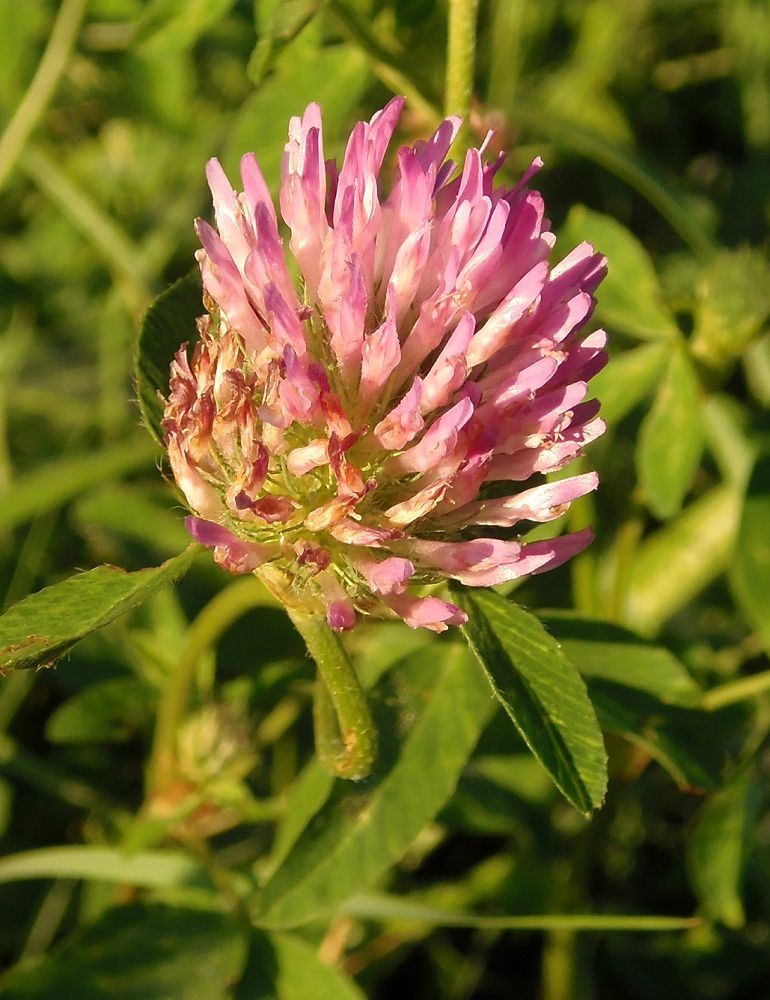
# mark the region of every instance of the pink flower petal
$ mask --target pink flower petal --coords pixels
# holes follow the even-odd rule
[[[353,562],[355,567],[365,578],[370,589],[380,595],[401,594],[405,592],[408,582],[415,570],[411,561],[400,557],[392,556],[379,561],[375,559],[363,556],[355,556]]]
[[[384,603],[388,605],[408,626],[414,629],[422,627],[438,633],[445,632],[450,625],[461,625],[466,623],[468,619],[466,614],[455,605],[435,597],[415,597],[408,594],[398,595],[394,594],[383,598]]]

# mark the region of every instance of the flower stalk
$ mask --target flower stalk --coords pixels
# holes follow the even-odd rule
[[[316,751],[322,764],[335,776],[356,780],[364,779],[371,773],[377,750],[377,736],[364,693],[352,663],[338,637],[329,627],[323,614],[309,614],[287,606],[287,611],[293,623],[303,638],[310,654],[316,663],[319,671],[314,702],[314,720]]]
[[[468,123],[472,97],[475,59],[478,0],[449,0],[448,39],[445,91],[445,112],[447,116],[456,115],[462,118],[464,123],[459,135],[458,148],[468,148]]]

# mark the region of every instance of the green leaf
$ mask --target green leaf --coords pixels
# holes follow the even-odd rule
[[[720,250],[699,273],[691,347],[694,357],[713,372],[720,381],[728,374],[731,363],[741,356],[760,332],[770,315],[770,264],[762,252],[748,247]]]
[[[232,129],[223,156],[226,169],[235,178],[241,156],[250,151],[255,152],[268,186],[275,192],[278,183],[289,118],[303,113],[306,105],[314,100],[323,108],[325,156],[334,155],[336,145],[350,127],[350,119],[370,79],[369,65],[363,53],[354,45],[340,44],[322,48],[317,45],[312,23],[284,49],[276,63],[275,71],[243,104]]]
[[[12,481],[6,489],[0,489],[0,530],[11,528],[57,507],[73,498],[86,489],[114,478],[144,469],[151,469],[158,450],[144,436],[112,444],[103,450],[83,455],[62,457]]]
[[[611,356],[608,366],[591,380],[591,394],[601,401],[601,415],[609,426],[616,424],[651,392],[668,357],[669,349],[668,344],[659,342],[641,345],[632,349]]]
[[[274,928],[295,927],[335,908],[346,898],[378,879],[403,853],[451,796],[463,767],[493,709],[487,687],[461,646],[441,643],[439,656],[427,658],[419,653],[408,659],[398,670],[390,672],[373,691],[371,701],[382,739],[377,768],[370,780],[355,784],[337,780],[329,799],[305,829],[267,883],[253,915],[257,925]]]
[[[760,456],[751,475],[741,514],[735,551],[730,570],[730,584],[737,601],[768,649],[770,649],[770,537],[770,449]]]
[[[234,4],[234,0],[151,0],[146,4],[138,24],[135,42],[140,50],[169,59],[170,55],[191,49],[204,34],[211,31],[227,15]]]
[[[0,858],[0,883],[4,883],[36,879],[78,879],[130,885],[145,888],[162,889],[188,886],[209,888],[211,883],[200,863],[182,851],[158,850],[130,854],[116,849],[87,845],[70,845],[37,849]]]
[[[125,742],[152,719],[156,698],[155,693],[148,685],[134,677],[120,677],[95,683],[70,698],[53,712],[46,725],[46,738],[53,743],[82,744],[100,742]]]
[[[559,238],[562,246],[573,246],[587,239],[609,259],[609,270],[597,293],[598,305],[597,316],[611,328],[639,339],[652,339],[671,338],[677,335],[677,325],[670,311],[663,303],[663,296],[651,259],[642,245],[632,233],[613,218],[590,210],[582,206],[575,206],[570,211]]]
[[[698,926],[702,922],[697,918],[660,915],[626,915],[591,913],[587,914],[546,914],[487,916],[441,909],[408,898],[380,893],[372,893],[355,897],[343,906],[344,912],[363,919],[418,922],[434,926],[453,926],[502,930],[537,931],[565,930],[586,931],[630,931],[655,932],[681,930]]]
[[[652,512],[662,519],[668,519],[679,511],[698,467],[703,448],[704,432],[700,404],[700,384],[692,364],[683,346],[677,346],[671,354],[667,370],[657,392],[654,403],[641,427],[636,456],[639,480]]]
[[[252,82],[257,86],[261,84],[270,67],[272,61],[304,28],[310,20],[318,12],[320,5],[319,0],[259,0],[256,5],[258,23],[259,39],[249,61],[247,73]]]
[[[359,625],[347,638],[346,645],[356,664],[364,690],[369,690],[389,668],[435,640],[426,629],[411,630],[398,623],[371,622]],[[288,791],[285,809],[275,835],[268,871],[273,872],[283,860],[308,823],[328,798],[334,785],[334,779],[314,757],[306,766]]]
[[[201,547],[192,544],[186,551],[156,567],[129,573],[115,567],[101,566],[48,587],[15,604],[0,617],[0,673],[10,669],[32,668],[51,664],[88,634],[103,627],[141,604],[160,588],[174,582],[188,570]]]
[[[753,787],[748,773],[742,773],[727,785],[710,796],[700,809],[688,846],[688,858],[691,881],[704,914],[732,928],[741,928],[745,920],[741,894],[741,883],[753,822]]]
[[[571,804],[584,815],[602,804],[606,788],[606,755],[595,713],[587,694],[584,682],[557,643],[535,617],[491,591],[457,590],[457,599],[469,616],[469,623],[463,627],[463,633],[481,665],[494,692],[527,744]]]
[[[319,958],[317,949],[297,938],[285,933],[262,934],[254,933],[245,972],[234,994],[234,1000],[364,1000],[364,995],[353,982],[338,969],[327,964]]]
[[[727,568],[733,555],[733,545],[740,512],[740,493],[731,486],[718,486],[692,503],[673,521],[644,540],[636,552],[624,600],[624,620],[644,635],[653,634],[671,617],[699,593]]]
[[[228,914],[136,904],[110,910],[94,924],[69,938],[58,952],[30,970],[21,968],[9,975],[3,995],[10,1000],[173,1000],[223,1000],[233,980],[238,976],[244,961],[244,944],[238,922]]]
[[[585,677],[600,678],[651,694],[664,703],[692,706],[699,701],[702,691],[686,669],[668,649],[650,643],[624,628],[615,624],[579,616],[571,612],[545,611],[538,615],[551,635],[558,641],[567,657]]]
[[[134,375],[138,403],[144,423],[157,442],[162,444],[163,435],[161,424],[164,407],[162,398],[168,394],[170,364],[182,343],[194,343],[198,338],[196,319],[204,313],[200,276],[198,272],[192,272],[165,290],[152,304],[145,315],[138,338]]]
[[[623,738],[637,746],[660,764],[680,787],[685,790],[700,789],[709,790],[718,786],[728,760],[726,734],[736,732],[743,723],[745,714],[739,709],[711,712],[664,703],[647,692],[597,677],[588,680],[588,689],[603,731]]]

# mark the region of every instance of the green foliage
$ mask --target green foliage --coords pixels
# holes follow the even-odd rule
[[[469,621],[463,630],[496,695],[530,749],[541,762],[564,795],[581,813],[588,814],[603,803],[606,786],[606,757],[600,731],[584,685],[574,667],[536,618],[490,591],[462,591],[457,599],[469,614]]]
[[[144,318],[139,336],[135,366],[135,382],[138,402],[145,425],[160,445],[163,437],[161,422],[163,414],[163,399],[168,391],[168,374],[170,365],[181,344],[194,343],[197,339],[196,319],[201,315],[202,307],[201,301],[202,289],[198,273],[192,273],[174,284],[155,300]]]
[[[612,218],[589,210],[577,205],[570,212],[560,234],[562,245],[571,247],[587,239],[607,257],[610,263],[607,277],[602,285],[598,317],[612,328],[637,339],[651,339],[670,338],[676,335],[677,329],[671,313],[664,305],[662,293],[652,262],[639,240],[625,227]]]
[[[770,648],[770,537],[768,529],[770,522],[770,453],[764,452],[758,460],[750,478],[739,524],[734,559],[731,566],[730,577],[734,593],[740,605],[749,619],[754,625],[766,648]]]
[[[272,1000],[276,996],[282,1000],[363,1000],[364,994],[341,972],[320,959],[316,949],[300,939],[284,933],[256,935],[252,938],[247,966],[232,1000]]]
[[[378,768],[371,778],[352,789],[337,781],[334,794],[324,803],[271,876],[259,897],[255,918],[261,927],[293,927],[326,912],[374,881],[405,852],[408,846],[448,799],[492,709],[483,681],[472,669],[469,658],[459,646],[444,646],[438,671],[419,654],[405,662],[396,683],[387,676],[381,692],[374,692],[375,703],[382,702],[380,731],[387,742],[380,748]]]
[[[194,341],[202,308],[192,219],[212,215],[202,167],[218,154],[234,180],[242,153],[253,149],[275,191],[288,121],[314,99],[324,107],[326,156],[338,155],[353,120],[367,118],[395,92],[408,97],[399,142],[428,136],[443,104],[447,5],[427,0],[28,0],[0,6],[4,50],[0,81],[0,575],[4,613],[0,625],[0,933],[1,992],[11,1000],[186,1000],[522,997],[745,1000],[766,996],[770,882],[766,745],[770,726],[770,470],[767,450],[770,363],[767,221],[770,216],[770,15],[762,0],[617,4],[610,0],[488,0],[480,5],[471,136],[508,152],[507,180],[541,154],[547,167],[536,179],[559,237],[555,260],[586,239],[609,258],[593,322],[608,329],[610,365],[589,384],[609,429],[584,460],[600,474],[600,490],[572,507],[569,530],[592,524],[597,541],[567,567],[517,583],[515,595],[463,591],[471,647],[394,623],[366,623],[345,639],[380,729],[380,763],[366,782],[335,781],[315,761],[311,731],[313,666],[285,615],[189,549],[179,499],[159,474],[162,404],[171,359],[181,343]]]
[[[672,350],[667,368],[655,395],[655,400],[641,427],[636,458],[640,486],[653,513],[662,519],[668,519],[680,510],[684,499],[689,490],[701,456],[703,432],[700,410],[700,391],[696,373],[683,347]]]
[[[171,996],[184,1000],[220,1000],[243,964],[243,943],[237,922],[231,916],[185,909],[134,905],[115,909],[93,924],[55,956],[28,971],[20,970],[10,977],[5,992],[10,999],[64,1000],[77,997],[83,1000],[106,1000],[111,997],[127,1000],[164,1000]]]
[[[127,573],[115,567],[102,566],[48,587],[14,605],[0,617],[0,671],[51,665],[81,639],[148,600],[157,589],[175,581],[188,569],[199,550],[199,546],[191,545],[186,551],[156,568]]]
[[[742,927],[745,919],[741,893],[743,871],[752,828],[755,795],[749,775],[742,772],[708,799],[699,812],[689,846],[689,858],[692,882],[704,911],[712,918],[732,928]]]

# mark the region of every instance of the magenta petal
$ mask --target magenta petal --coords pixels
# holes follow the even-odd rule
[[[414,566],[410,560],[396,556],[388,557],[380,561],[364,556],[356,556],[353,563],[366,579],[369,586],[373,591],[381,595],[388,595],[404,593],[409,580],[414,574]]]
[[[523,522],[550,522],[598,484],[593,472],[550,483],[541,479],[572,461],[605,429],[589,385],[606,361],[604,332],[583,332],[595,306],[594,292],[606,271],[606,259],[586,242],[549,267],[555,241],[542,196],[526,186],[542,164],[537,157],[513,187],[501,180],[502,154],[490,157],[492,134],[464,154],[459,171],[447,157],[461,120],[449,117],[428,140],[387,153],[405,101],[397,97],[371,118],[353,126],[340,164],[325,158],[321,110],[316,103],[291,119],[281,167],[280,214],[290,233],[284,246],[274,202],[253,153],[241,158],[242,193],[234,190],[217,159],[205,167],[217,224],[196,223],[205,307],[194,352],[179,349],[172,365],[162,428],[174,477],[195,515],[187,522],[191,534],[212,549],[216,562],[233,572],[249,572],[262,565],[311,614],[323,607],[333,630],[352,629],[358,615],[399,616],[410,626],[442,631],[465,620],[462,610],[436,597],[417,596],[416,589],[451,577],[471,586],[487,586],[556,567],[590,542],[590,531],[526,545],[515,539],[479,538],[478,524],[509,530]],[[479,500],[488,482],[522,483],[501,497]]]
[[[414,629],[422,627],[438,633],[446,631],[448,626],[465,624],[468,619],[466,614],[455,605],[435,597],[415,597],[407,594],[397,595],[393,594],[383,598],[384,602],[410,627]]]

